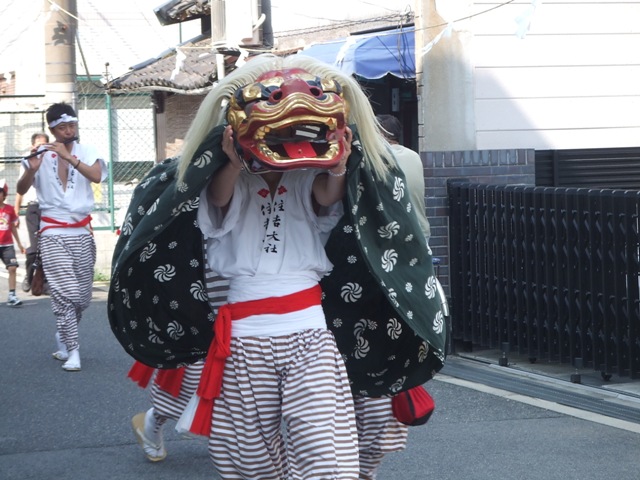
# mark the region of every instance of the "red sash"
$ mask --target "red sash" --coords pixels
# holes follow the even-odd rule
[[[93,218],[89,215],[81,220],[76,222],[70,223],[59,221],[55,219],[48,217],[41,217],[41,221],[52,224],[53,225],[48,225],[40,229],[38,233],[42,233],[45,229],[46,230],[50,228],[70,228],[83,227],[89,224]],[[88,230],[92,232],[91,225]]]
[[[321,303],[322,288],[318,285],[308,289],[280,297],[271,297],[257,300],[227,304],[220,307],[213,327],[214,331],[214,337],[211,343],[199,383],[197,391],[199,401],[190,430],[193,433],[208,436],[210,432],[213,407],[213,400],[220,395],[226,358],[230,355],[231,331],[231,322],[253,315],[262,314],[284,314],[302,310]]]

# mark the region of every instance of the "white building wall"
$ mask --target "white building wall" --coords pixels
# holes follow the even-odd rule
[[[529,31],[522,40],[514,34],[516,25],[514,20],[530,6],[530,2],[515,2],[486,13],[479,13],[505,2],[473,2],[472,13],[477,15],[469,23],[473,38],[472,60],[474,69],[476,149],[528,148],[545,149],[601,148],[640,146],[640,2],[557,0],[545,0],[538,3]]]

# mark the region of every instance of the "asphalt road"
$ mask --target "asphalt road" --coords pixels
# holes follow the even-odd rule
[[[165,426],[168,455],[165,461],[153,464],[146,460],[131,431],[130,417],[149,407],[148,394],[125,377],[132,361],[112,335],[106,317],[106,289],[96,288],[93,301],[80,326],[82,372],[64,372],[50,354],[55,350],[54,323],[48,297],[37,298],[21,293],[24,304],[21,308],[6,307],[7,289],[6,277],[0,275],[0,311],[2,367],[0,371],[0,480],[134,480],[218,479],[208,457],[204,440],[183,438],[173,431],[173,423]],[[566,414],[534,399],[524,403],[511,396],[443,375],[426,385],[436,402],[436,411],[427,425],[411,428],[409,445],[406,451],[388,455],[378,476],[381,480],[428,479],[544,479],[581,480],[610,478],[636,480],[640,475],[640,430],[618,428]]]

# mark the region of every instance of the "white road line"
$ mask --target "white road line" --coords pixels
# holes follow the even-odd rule
[[[473,382],[452,377],[446,375],[438,374],[433,380],[465,387],[478,391],[537,407],[589,421],[640,434],[640,424],[618,419],[595,413],[590,412],[548,401],[515,393]]]

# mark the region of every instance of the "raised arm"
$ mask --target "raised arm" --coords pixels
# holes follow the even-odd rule
[[[208,188],[208,199],[211,204],[217,207],[222,208],[227,207],[233,195],[235,183],[244,167],[234,147],[233,132],[231,126],[227,126],[223,134],[222,144],[222,148],[229,160],[227,163],[214,174]]]
[[[342,141],[344,146],[344,154],[338,165],[324,173],[317,175],[312,187],[312,190],[315,201],[322,206],[330,206],[342,199],[346,190],[346,177],[347,169],[346,165],[351,152],[352,131],[347,127],[345,132],[345,136]]]

